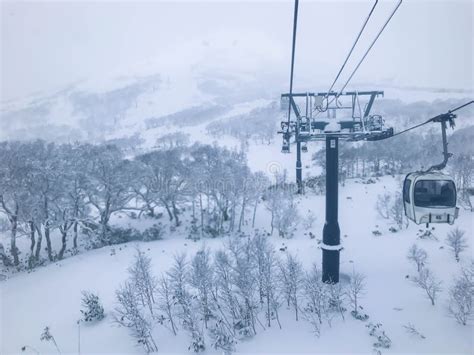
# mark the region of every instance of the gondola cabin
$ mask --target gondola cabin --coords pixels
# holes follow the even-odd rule
[[[456,188],[452,178],[444,174],[436,172],[428,173],[411,173],[406,176],[403,187],[403,198],[405,213],[406,217],[418,224],[441,223],[446,223],[453,224],[458,215],[458,209],[456,206]]]
[[[307,153],[308,152],[308,148],[306,143],[304,143],[303,145],[302,143],[301,150],[303,153]]]
[[[283,140],[282,148],[281,152],[284,153],[290,153],[290,149],[289,142],[287,140]]]

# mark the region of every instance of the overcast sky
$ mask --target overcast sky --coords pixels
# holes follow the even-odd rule
[[[196,41],[209,47],[210,52],[223,46],[230,57],[239,59],[243,46],[251,48],[242,59],[252,62],[252,52],[257,63],[267,62],[275,74],[288,76],[290,55],[293,1],[186,2],[88,1],[70,1],[30,2],[1,0],[1,101],[24,96],[39,91],[50,91],[80,80],[105,75],[113,69],[117,72],[145,61],[165,55],[171,59],[176,50]],[[469,0],[450,0],[438,1],[406,0],[353,80],[361,82],[391,82],[397,85],[444,88],[473,88],[473,2]],[[373,2],[371,1],[301,1],[297,45],[297,59],[295,71],[295,86],[302,86],[311,82],[328,85],[340,66]],[[394,0],[381,0],[355,58],[362,53],[395,4]],[[179,59],[192,62],[193,54],[191,50]],[[224,46],[226,40],[230,43],[240,43],[237,46]]]

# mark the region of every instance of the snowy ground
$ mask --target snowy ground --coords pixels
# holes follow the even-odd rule
[[[416,234],[420,227],[412,224],[407,229],[397,233],[389,232],[387,222],[378,217],[374,208],[377,195],[385,190],[396,191],[400,180],[386,177],[376,184],[366,185],[352,180],[340,189],[340,214],[341,236],[344,249],[341,253],[341,273],[350,273],[354,267],[367,276],[367,292],[361,303],[372,322],[380,322],[392,341],[392,347],[383,353],[457,353],[468,354],[473,352],[473,325],[461,326],[447,313],[448,289],[464,263],[469,262],[473,256],[473,221],[471,212],[462,211],[455,225],[467,232],[470,246],[461,257],[461,263],[457,263],[449,250],[444,246],[444,237],[454,226],[436,225],[435,233],[439,241],[417,239]],[[81,353],[127,353],[142,352],[134,344],[126,329],[113,324],[111,314],[115,305],[115,289],[128,277],[127,268],[133,259],[135,242],[87,252],[27,273],[16,274],[0,284],[1,296],[1,354],[19,353],[24,345],[32,346],[42,353],[54,352],[52,345],[39,340],[42,329],[49,325],[62,353],[77,353],[78,327],[76,323],[80,316],[81,289],[96,291],[102,299],[107,315],[101,323],[81,327]],[[237,344],[237,351],[243,353],[371,353],[373,340],[369,335],[364,323],[354,320],[347,312],[345,322],[336,317],[331,327],[323,326],[320,339],[314,336],[307,321],[293,321],[294,315],[283,307],[282,322],[283,329],[273,328],[265,330],[257,329],[258,335],[251,340]],[[318,246],[324,219],[324,197],[308,194],[300,199],[298,208],[303,216],[311,209],[318,217],[312,229],[317,239],[310,239],[306,231],[299,230],[293,239],[283,240],[275,236],[271,239],[278,248],[284,243],[307,267],[314,263],[321,264],[321,251]],[[159,275],[169,267],[174,254],[185,251],[190,255],[204,244],[214,250],[222,246],[225,239],[204,240],[195,243],[186,239],[184,229],[178,230],[159,241],[139,244],[140,248],[152,257],[155,274]],[[416,269],[406,258],[408,248],[415,242],[428,251],[428,265],[443,282],[443,289],[436,306],[432,306],[422,290],[414,286],[406,276],[415,274]],[[165,328],[158,326],[156,336],[161,353],[187,353],[188,336],[182,331],[175,337]],[[402,326],[412,322],[427,339],[420,339],[408,334]],[[260,208],[257,224],[260,228],[268,228],[268,215]],[[371,232],[378,228],[383,235],[375,238]],[[209,348],[205,354],[219,353]]]

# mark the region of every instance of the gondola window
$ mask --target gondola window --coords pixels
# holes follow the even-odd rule
[[[422,207],[430,207],[434,208],[439,207],[454,207],[456,203],[456,190],[453,182],[448,180],[420,180],[415,183],[414,198],[415,206]]]

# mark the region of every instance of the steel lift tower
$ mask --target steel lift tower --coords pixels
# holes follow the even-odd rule
[[[342,93],[329,92],[309,93],[287,93],[281,95],[282,105],[285,110],[289,104],[289,110],[294,113],[295,119],[281,122],[281,133],[283,137],[282,153],[290,153],[290,142],[296,143],[296,178],[299,194],[303,189],[301,155],[301,147],[311,141],[325,141],[326,145],[326,217],[323,232],[322,255],[322,274],[323,282],[332,283],[339,283],[340,235],[338,216],[338,148],[340,140],[355,142],[360,141],[374,141],[388,138],[393,135],[393,129],[385,126],[383,118],[379,115],[370,115],[373,103],[378,96],[383,96],[383,91],[343,92]],[[298,103],[303,101],[306,111],[305,116],[301,115]],[[321,118],[317,117],[322,112],[332,113],[333,117]],[[345,106],[340,102],[340,98],[351,98],[350,103]],[[338,112],[347,112],[347,117],[340,119],[336,118]],[[361,109],[361,101],[365,101],[364,110]],[[327,103],[325,107],[320,107],[325,99]],[[314,110],[318,113],[313,117]]]
[[[377,6],[379,0],[375,0],[352,46],[329,89],[325,92],[313,93],[293,93],[293,84],[299,0],[295,0],[293,26],[289,93],[281,95],[283,107],[287,110],[287,120],[281,123],[281,132],[283,139],[282,153],[290,153],[290,143],[293,138],[296,143],[297,156],[296,163],[296,180],[299,194],[303,192],[301,153],[302,148],[307,149],[307,141],[326,141],[326,219],[323,231],[322,257],[323,261],[322,276],[323,282],[332,283],[339,283],[340,231],[338,221],[338,146],[340,140],[353,141],[371,141],[389,138],[393,135],[393,129],[385,127],[383,118],[379,115],[370,115],[374,101],[378,96],[383,95],[383,91],[344,91],[359,68],[404,0],[399,0],[394,8],[338,92],[333,90],[365,29]],[[306,111],[304,116],[301,115],[297,101],[305,100]],[[346,112],[350,110],[351,114],[340,120],[336,119],[336,113],[342,110]],[[318,115],[324,112],[328,112],[328,119],[318,119]],[[341,101],[350,97],[352,102],[345,106]],[[362,102],[365,98],[369,98],[366,102]],[[333,117],[329,115],[332,111]]]

